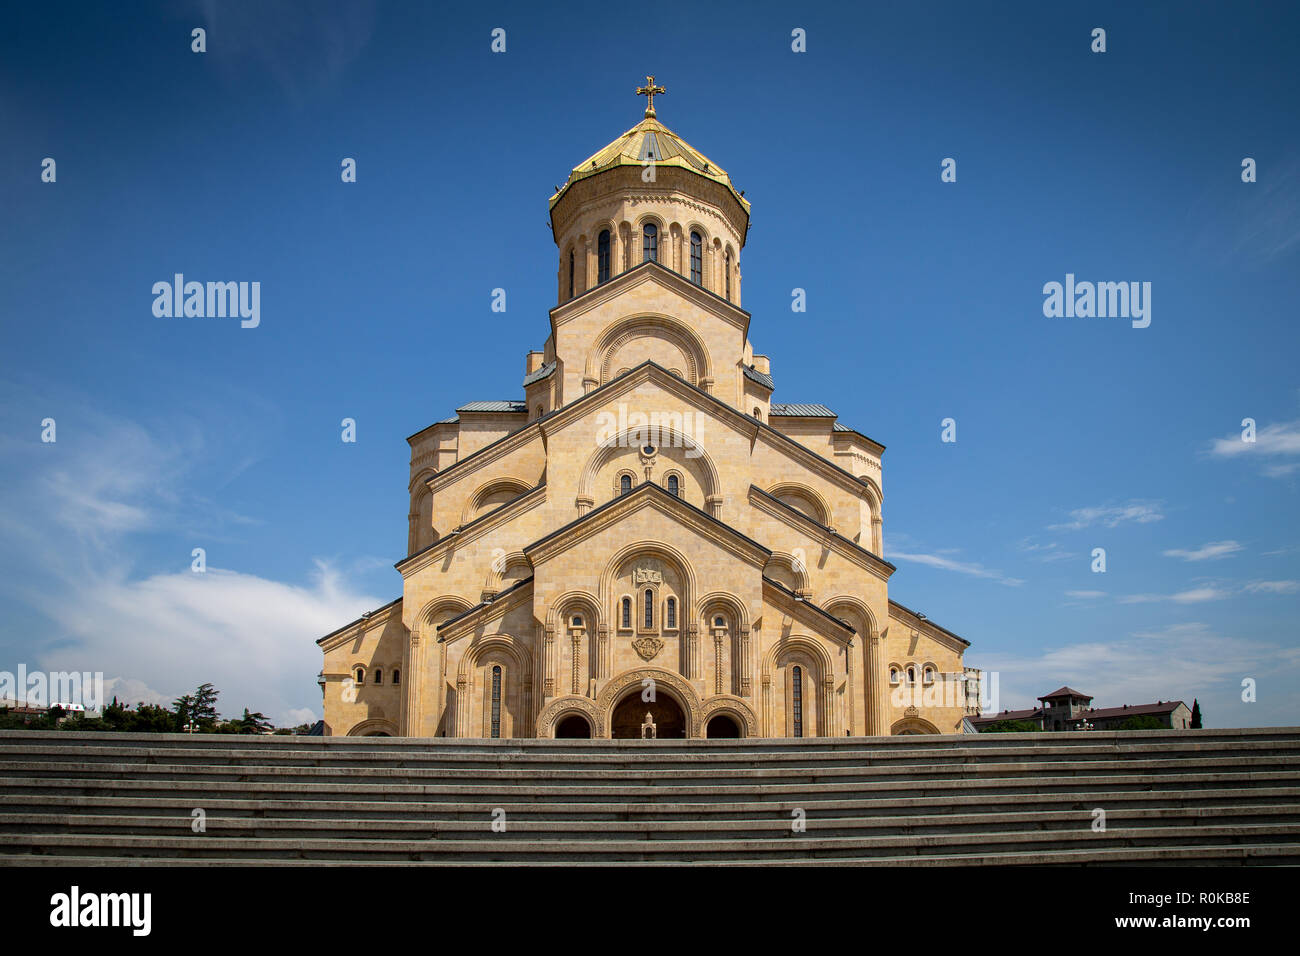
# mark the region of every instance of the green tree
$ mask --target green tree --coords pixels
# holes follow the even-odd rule
[[[1149,715],[1131,717],[1122,722],[1118,729],[1122,731],[1164,729],[1165,725],[1158,719]]]
[[[1041,728],[1036,722],[1025,720],[1001,720],[986,727],[980,732],[987,733],[1008,733],[1031,732],[1041,732]]]
[[[1190,725],[1190,729],[1202,729],[1202,715],[1199,706],[1199,702],[1194,697],[1194,703],[1191,716]]]

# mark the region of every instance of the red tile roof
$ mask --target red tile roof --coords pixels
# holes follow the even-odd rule
[[[1064,686],[1050,694],[1038,698],[1038,700],[1052,700],[1057,698],[1066,697],[1080,698],[1089,701],[1093,699],[1091,696],[1070,688],[1068,686]]]

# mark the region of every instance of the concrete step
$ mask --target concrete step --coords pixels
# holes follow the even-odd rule
[[[511,833],[495,834],[496,840],[443,839],[435,833],[424,839],[232,838],[208,833],[168,836],[36,833],[5,833],[2,851],[24,849],[42,855],[107,853],[115,856],[182,857],[198,860],[214,857],[256,860],[271,856],[294,858],[302,861],[352,859],[446,863],[486,859],[504,863],[525,863],[561,858],[577,864],[599,859],[632,863],[657,857],[687,858],[696,862],[736,861],[775,862],[795,858],[868,858],[875,855],[922,856],[938,852],[988,853],[1069,851],[1091,846],[1157,849],[1192,846],[1229,846],[1260,843],[1294,845],[1300,854],[1300,824],[1210,825],[1127,828],[1109,828],[1102,834],[1085,827],[1069,830],[1008,831],[979,834],[916,834],[881,836],[823,837],[812,831],[762,839],[664,839],[555,840],[519,839]]]
[[[778,865],[795,867],[842,866],[894,867],[1049,866],[1067,867],[1092,866],[1180,867],[1195,866],[1235,867],[1300,865],[1300,845],[1262,843],[1236,846],[1193,846],[1154,848],[1114,848],[1093,846],[1084,850],[1071,850],[861,857],[844,856],[825,859],[784,859]],[[194,867],[195,861],[186,857],[64,856],[35,856],[0,853],[0,866],[45,867]],[[248,867],[252,861],[259,867],[302,867],[305,860],[271,857],[260,859],[204,858],[203,867]],[[639,867],[728,866],[753,866],[753,860],[732,860],[651,859],[636,862]],[[312,860],[309,865],[358,867],[377,866],[428,866],[423,860]],[[530,867],[574,867],[573,860],[554,859],[529,862]],[[457,866],[500,867],[496,860],[471,859],[457,862]],[[614,860],[586,860],[583,866],[612,867],[627,865]]]
[[[457,820],[405,819],[363,820],[340,817],[319,819],[206,816],[204,836],[247,838],[311,839],[343,833],[351,841],[394,840],[500,840],[492,828],[494,816],[484,807],[475,817]],[[991,834],[1025,831],[1073,831],[1092,828],[1093,816],[1088,808],[1072,810],[1036,811],[1017,813],[961,813],[930,815],[827,816],[814,814],[802,817],[807,832],[818,837],[903,836],[936,833],[964,835],[976,844]],[[647,839],[654,840],[685,840],[713,836],[729,839],[784,837],[792,833],[792,815],[768,812],[745,817],[700,819],[682,816],[671,820],[537,820],[525,815],[504,815],[511,838],[562,841]],[[10,834],[89,834],[149,837],[187,836],[192,833],[190,814],[155,816],[112,814],[9,813],[0,818],[0,843]],[[1143,828],[1283,824],[1300,825],[1300,806],[1288,804],[1228,807],[1107,809],[1106,827],[1137,831]]]
[[[1109,812],[1125,809],[1300,805],[1300,787],[1223,788],[1042,793],[1020,793],[980,796],[977,806],[987,812],[1014,815],[1033,810],[1077,811],[1103,807]],[[206,812],[224,817],[369,820],[411,819],[432,820],[482,820],[485,801],[281,799],[254,797],[206,798],[201,802]],[[806,808],[808,801],[776,800],[740,802],[559,802],[497,803],[511,818],[525,817],[531,820],[626,820],[669,821],[685,816],[699,819],[746,818],[778,814],[787,819],[792,810]],[[68,812],[190,818],[195,799],[126,795],[100,795],[4,794],[0,796],[0,813]],[[966,795],[828,799],[815,802],[819,813],[860,816],[893,816],[905,811],[915,814],[941,815],[970,812],[973,801]]]
[[[0,732],[0,865],[68,864],[159,865],[439,863],[721,865],[753,863],[895,865],[1151,863],[1226,865],[1300,863],[1300,729],[1270,728],[1256,731],[1102,733],[756,741],[466,741]],[[193,833],[191,810],[206,811],[206,832]],[[493,810],[504,810],[508,833],[492,832]],[[1106,810],[1106,831],[1092,831],[1094,808]],[[794,811],[802,811],[806,831],[791,829]]]

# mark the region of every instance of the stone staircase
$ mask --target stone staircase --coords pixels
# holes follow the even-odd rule
[[[1300,728],[783,740],[592,741],[192,736],[0,731],[0,865],[593,864],[961,865],[978,864],[1300,864]],[[1093,830],[1096,809],[1105,811],[1105,830]],[[196,809],[203,811],[204,832],[193,830]]]

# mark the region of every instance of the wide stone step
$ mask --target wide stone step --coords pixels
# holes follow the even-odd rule
[[[476,819],[447,821],[420,819],[371,820],[225,817],[207,814],[204,833],[195,837],[310,839],[346,835],[347,840],[499,840],[500,834],[493,830],[494,816],[483,810]],[[934,833],[961,834],[978,843],[990,834],[1041,830],[1056,831],[1091,829],[1094,815],[1087,808],[1070,811],[1031,811],[1018,814],[972,813],[854,817],[846,816],[800,815],[801,824],[816,837],[903,836]],[[506,814],[503,819],[512,839],[567,841],[647,839],[652,840],[732,839],[784,837],[794,832],[791,815],[766,814],[749,818],[708,819],[680,818],[667,821],[598,821],[592,820],[544,821]],[[12,834],[92,834],[98,836],[163,837],[192,834],[190,815],[144,816],[34,813],[10,814],[0,817],[0,845]],[[1292,804],[1224,807],[1128,809],[1107,810],[1106,829],[1138,830],[1142,828],[1282,824],[1300,825],[1300,808]]]
[[[922,856],[837,857],[829,859],[784,859],[778,865],[798,867],[834,866],[908,867],[1033,866],[1184,866],[1300,866],[1300,843],[1265,843],[1227,846],[1190,846],[1155,848],[1093,848],[1078,850],[984,853],[939,853]],[[0,866],[45,867],[193,867],[195,861],[182,857],[61,856],[35,856],[0,853]],[[272,857],[256,860],[256,865],[268,867],[335,866],[427,866],[426,862],[406,860],[305,860]],[[724,866],[753,866],[751,859],[727,860],[654,859],[637,862],[643,867]],[[249,859],[204,858],[203,867],[248,867]],[[572,868],[572,861],[550,859],[511,863],[516,866]],[[498,861],[470,859],[458,862],[458,866],[499,867]],[[616,867],[626,864],[611,860],[587,860],[583,865]]]
[[[1106,790],[1091,792],[988,794],[979,797],[978,808],[993,813],[1016,815],[1032,809],[1078,810],[1132,808],[1300,805],[1300,787],[1257,787],[1249,788],[1181,788],[1177,790]],[[482,820],[485,802],[324,799],[295,800],[260,797],[209,798],[201,800],[204,811],[226,817],[371,820],[408,819],[435,820]],[[693,818],[746,818],[777,813],[785,817],[809,801],[776,800],[724,802],[559,802],[495,803],[510,816],[539,820],[668,820],[688,815]],[[187,821],[196,805],[193,799],[131,795],[0,794],[0,814],[59,811],[144,816],[184,816]],[[818,800],[815,805],[820,813],[861,816],[885,816],[903,813],[939,815],[970,812],[974,808],[970,797],[943,795]]]
[[[569,754],[446,750],[441,748],[368,750],[292,749],[175,746],[171,747],[116,746],[100,743],[90,747],[61,743],[58,735],[46,734],[55,740],[20,744],[0,742],[0,761],[74,761],[86,764],[110,763],[192,765],[347,767],[568,769],[685,770],[695,767],[813,767],[839,764],[848,766],[923,765],[1010,760],[1021,763],[1076,762],[1154,758],[1200,760],[1217,756],[1300,756],[1300,739],[1279,741],[1198,741],[1175,747],[1168,741],[1136,743],[1106,742],[1090,745],[1063,745],[950,748],[939,750],[900,748],[802,750],[756,753],[748,751],[706,752],[644,750],[636,754],[621,748],[573,751]]]
[[[68,850],[77,855],[110,854],[116,856],[179,856],[197,860],[212,857],[260,859],[271,855],[305,860],[350,859],[412,860],[431,863],[483,859],[506,863],[562,858],[574,864],[598,859],[635,862],[662,856],[686,857],[696,862],[729,860],[778,861],[790,858],[867,858],[875,855],[922,856],[937,852],[1047,852],[1091,846],[1161,848],[1195,846],[1227,846],[1251,843],[1295,844],[1300,852],[1300,824],[1174,826],[1170,827],[1109,828],[1102,834],[1087,828],[1053,831],[1015,831],[978,834],[928,834],[864,837],[821,837],[809,832],[768,839],[628,840],[520,840],[506,833],[491,841],[457,839],[393,840],[249,838],[242,839],[200,834],[185,836],[144,836],[42,833],[8,833],[0,850],[22,849],[51,856]]]
[[[318,783],[178,779],[160,780],[116,779],[80,779],[60,777],[11,777],[5,781],[8,793],[117,794],[129,792],[139,795],[184,797],[198,807],[209,797],[242,795],[347,797],[380,800],[418,799],[422,797],[454,797],[466,802],[498,803],[543,803],[556,801],[661,802],[709,803],[748,798],[767,801],[782,799],[813,801],[855,796],[960,794],[973,802],[988,794],[1015,794],[1027,791],[1086,794],[1098,790],[1144,790],[1175,787],[1190,788],[1300,786],[1300,771],[1276,772],[1117,774],[1035,780],[1030,786],[1023,777],[986,777],[923,781],[868,780],[863,782],[809,783],[766,782],[759,788],[752,783],[685,785],[673,781],[651,786],[607,784],[597,786],[575,783],[557,786],[526,783],[432,785],[361,781]]]
[[[671,769],[624,769],[584,768],[538,769],[483,767],[479,768],[327,767],[260,765],[238,766],[159,763],[92,763],[68,760],[0,760],[0,776],[10,777],[90,779],[132,777],[137,780],[156,781],[185,778],[198,780],[311,782],[325,779],[365,782],[395,782],[455,785],[469,780],[484,783],[534,781],[543,785],[598,785],[641,784],[653,787],[667,782],[732,784],[751,781],[756,785],[779,780],[786,783],[883,780],[932,781],[961,777],[1035,777],[1042,775],[1064,778],[1098,775],[1147,774],[1168,770],[1184,773],[1300,771],[1300,752],[1293,756],[1213,756],[1194,761],[1161,757],[1118,760],[1018,762],[966,761],[939,765],[722,768],[717,766]]]

